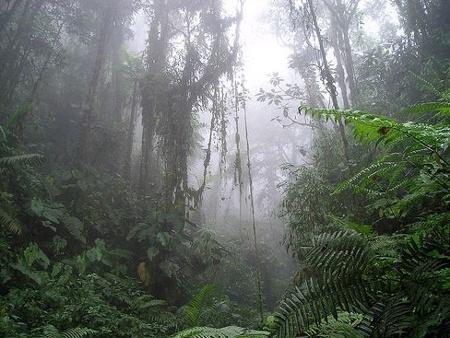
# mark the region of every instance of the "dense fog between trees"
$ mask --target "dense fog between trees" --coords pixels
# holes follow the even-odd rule
[[[450,2],[440,0],[0,0],[0,337],[189,337],[196,338],[331,337],[446,337],[450,331],[449,123],[450,103]]]

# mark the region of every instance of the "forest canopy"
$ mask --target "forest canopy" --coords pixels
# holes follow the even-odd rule
[[[450,1],[443,0],[1,0],[0,5],[0,337],[169,337],[180,338],[349,337],[448,337],[450,330],[450,19]]]

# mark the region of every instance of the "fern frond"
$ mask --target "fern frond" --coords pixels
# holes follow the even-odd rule
[[[86,337],[90,335],[94,335],[97,331],[90,329],[81,327],[69,329],[63,332],[60,332],[57,328],[52,325],[48,325],[43,328],[44,333],[41,338],[81,338]]]
[[[420,103],[409,107],[403,110],[402,112],[407,113],[415,113],[419,114],[422,113],[437,112],[444,115],[449,115],[450,113],[450,103],[444,102],[426,102],[424,103]]]
[[[0,209],[0,224],[5,227],[10,231],[16,234],[21,234],[23,230],[23,226],[19,220],[12,216],[2,209]]]
[[[323,233],[317,236],[313,240],[314,245],[305,256],[307,264],[322,275],[331,278],[338,278],[342,276],[351,276],[355,274],[359,276],[369,262],[369,247],[366,239],[356,232],[350,231],[338,231],[331,233]]]
[[[208,302],[210,302],[216,289],[214,285],[206,285],[196,294],[185,308],[185,315],[187,323],[190,327],[194,327],[199,325],[201,315],[205,308]]]
[[[310,328],[306,333],[309,337],[345,338],[364,338],[369,336],[360,327],[364,320],[364,316],[360,314],[349,313],[345,312],[340,312],[337,319],[331,317],[326,319],[321,325]]]
[[[436,153],[442,149],[437,149],[444,144],[448,144],[450,139],[450,128],[443,126],[433,126],[425,124],[409,122],[403,123],[388,118],[375,115],[361,111],[342,111],[322,109],[316,109],[305,107],[300,107],[298,112],[308,114],[314,117],[321,117],[327,119],[338,120],[342,118],[348,123],[352,125],[355,136],[359,139],[369,143],[382,140],[386,143],[398,143],[407,139],[422,147],[425,147],[429,152]]]
[[[91,329],[85,328],[74,328],[66,331],[61,334],[61,338],[80,338],[85,337],[89,335],[92,335],[96,333],[96,331]]]
[[[23,154],[21,155],[17,155],[5,157],[0,158],[0,167],[10,167],[12,166],[21,164],[22,165],[36,165],[40,164],[43,160],[44,158],[42,155],[38,154]]]
[[[262,338],[269,337],[269,332],[252,330],[247,329],[235,326],[231,326],[218,329],[209,327],[197,327],[185,330],[175,335],[173,338]]]
[[[309,329],[314,324],[318,325],[329,316],[338,317],[338,311],[343,310],[349,312],[357,312],[366,310],[371,297],[368,295],[367,286],[361,279],[354,278],[331,280],[322,280],[319,278],[311,278],[306,280],[283,300],[276,314],[277,329],[277,336],[281,338],[288,337],[295,337]]]
[[[371,178],[382,173],[386,172],[390,170],[397,165],[397,162],[387,161],[378,161],[365,168],[350,178],[346,180],[339,184],[332,194],[336,194],[341,192],[347,189],[352,186],[358,186],[359,182],[367,178]]]
[[[337,318],[340,311],[366,313],[375,299],[370,284],[364,280],[364,274],[371,261],[372,255],[367,239],[355,231],[347,230],[343,231],[325,232],[313,237],[312,244],[305,254],[305,264],[310,276],[305,278],[301,282],[282,302],[276,315],[278,327],[277,333],[279,338],[293,337],[306,331],[313,325],[319,325],[330,316]]]
[[[400,336],[405,333],[411,327],[413,308],[409,302],[397,295],[379,302],[372,308],[371,312],[372,319],[370,325],[372,328],[372,335],[379,337],[389,337]]]

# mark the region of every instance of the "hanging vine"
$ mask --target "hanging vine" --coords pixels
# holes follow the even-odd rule
[[[256,281],[258,296],[258,308],[261,322],[263,322],[263,297],[262,292],[261,271],[261,267],[258,247],[257,234],[255,214],[254,197],[251,163],[248,130],[247,114],[246,109],[245,102],[244,100],[242,104],[244,113],[244,126],[246,141],[247,159],[248,177],[249,181],[250,199],[250,206],[253,236],[254,251],[256,264]]]
[[[234,106],[235,114],[234,118],[235,122],[235,137],[236,151],[236,155],[234,163],[234,181],[235,185],[238,185],[239,189],[239,224],[241,232],[242,230],[242,213],[243,191],[242,169],[241,154],[240,146],[239,119],[239,97],[237,85],[237,81],[234,79],[233,83],[234,101]],[[236,76],[234,73],[234,78]]]
[[[153,150],[147,146],[155,140],[163,161],[164,180],[163,185],[166,205],[171,209],[182,211],[192,198],[198,201],[205,188],[207,168],[211,159],[211,151],[213,132],[217,125],[221,136],[222,157],[224,162],[226,155],[226,137],[227,119],[225,106],[226,94],[217,86],[225,75],[231,72],[236,60],[239,36],[238,32],[241,15],[239,11],[232,20],[223,16],[220,0],[195,2],[191,4],[179,3],[169,5],[163,1],[159,2],[159,7],[155,7],[153,12],[154,30],[150,29],[149,48],[150,53],[157,53],[148,60],[148,71],[151,76],[144,89],[144,112],[153,118],[144,127],[144,137],[153,139],[143,142],[143,150],[151,154]],[[193,113],[207,108],[211,102],[219,112],[219,117],[215,116],[211,117],[210,136],[204,166],[204,181],[197,192],[188,186],[188,158],[190,154],[193,132],[192,119]],[[182,62],[178,61],[173,64],[167,53],[171,39],[183,38],[185,46],[180,53]],[[234,24],[237,33],[232,43],[226,33]],[[149,171],[143,170],[143,178],[149,179]],[[166,51],[160,58],[161,50]],[[178,17],[182,21],[176,21],[174,17]],[[148,161],[150,156],[142,160]],[[143,163],[144,170],[147,165]]]

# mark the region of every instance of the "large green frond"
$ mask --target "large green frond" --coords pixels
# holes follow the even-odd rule
[[[95,335],[96,331],[91,329],[85,328],[81,328],[81,327],[69,329],[63,332],[60,332],[57,328],[52,325],[49,325],[44,328],[44,333],[41,338],[81,338],[90,336]]]
[[[269,337],[269,332],[252,330],[247,329],[235,326],[231,326],[218,329],[209,327],[197,327],[185,330],[175,335],[173,338],[260,338]]]
[[[193,297],[189,303],[185,308],[185,315],[187,323],[190,327],[194,327],[199,325],[202,313],[206,308],[206,307],[211,300],[213,296],[216,289],[214,285],[206,285]]]
[[[0,224],[5,227],[10,231],[17,234],[21,234],[23,230],[23,226],[19,220],[2,209],[0,209]]]
[[[16,165],[22,164],[23,165],[36,165],[40,164],[43,160],[45,158],[41,155],[37,154],[23,154],[21,155],[17,155],[5,157],[0,158],[0,167],[10,167]]]

